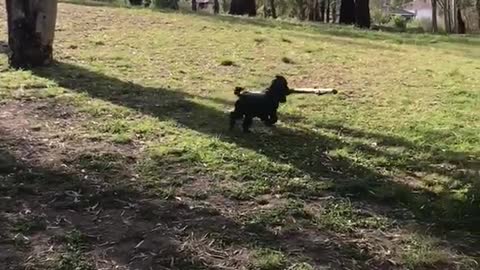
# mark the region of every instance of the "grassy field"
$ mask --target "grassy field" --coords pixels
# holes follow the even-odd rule
[[[0,269],[259,269],[480,269],[480,241],[480,37],[457,37],[369,32],[351,28],[220,16],[210,16],[112,7],[60,4],[55,47],[55,65],[30,71],[13,71],[7,66],[5,22],[0,29],[0,131]],[[227,131],[228,113],[235,99],[232,89],[236,86],[258,89],[266,87],[276,73],[288,77],[291,86],[338,88],[337,96],[292,96],[280,110],[280,124],[270,129],[255,121],[252,135]],[[2,22],[5,13],[1,2]]]

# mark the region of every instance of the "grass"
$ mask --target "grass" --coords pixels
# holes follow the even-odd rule
[[[281,252],[269,250],[259,250],[254,253],[254,259],[250,268],[252,269],[267,270],[276,270],[285,269],[286,264],[286,260],[284,256]]]
[[[58,262],[55,269],[60,270],[68,270],[72,269],[81,270],[90,270],[95,269],[93,265],[87,259],[84,254],[86,247],[86,242],[82,233],[76,230],[74,230],[69,232],[65,235],[64,240],[66,247],[65,253],[63,253]]]
[[[394,263],[405,269],[421,268],[446,269],[457,266],[470,270],[478,258],[479,238],[478,180],[480,176],[479,54],[480,38],[472,36],[466,37],[365,31],[347,27],[161,11],[61,4],[55,47],[56,62],[51,66],[30,71],[8,70],[6,56],[0,55],[0,129],[5,155],[0,156],[0,197],[25,196],[25,205],[40,198],[44,204],[50,215],[35,215],[35,223],[18,216],[21,204],[0,204],[0,208],[18,211],[4,218],[12,235],[20,232],[28,237],[47,237],[44,224],[50,224],[53,216],[66,216],[70,222],[52,229],[75,227],[82,236],[93,229],[100,238],[89,245],[88,252],[84,245],[71,244],[61,263],[65,269],[90,267],[89,254],[102,254],[111,246],[119,252],[105,256],[120,268],[133,262],[138,269],[158,268],[203,269],[210,267],[269,269],[314,269],[330,265],[355,269],[370,269]],[[266,86],[275,74],[284,74],[294,87],[334,87],[340,91],[336,96],[292,96],[280,110],[280,123],[274,130],[255,122],[253,135],[227,131],[228,113],[236,99],[231,90],[236,86],[256,89]],[[21,250],[27,259],[32,251],[48,247],[33,247],[38,241]],[[26,182],[34,192],[14,186],[18,182]],[[78,18],[96,24],[75,24]],[[71,190],[83,195],[73,199]]]

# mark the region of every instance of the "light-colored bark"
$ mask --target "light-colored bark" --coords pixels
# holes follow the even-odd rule
[[[55,31],[55,27],[57,15],[57,0],[29,0],[25,1],[11,0],[6,1],[8,19],[9,41],[9,46],[11,51],[10,60],[11,66],[16,67],[27,68],[36,66],[49,64],[53,58],[53,46]]]

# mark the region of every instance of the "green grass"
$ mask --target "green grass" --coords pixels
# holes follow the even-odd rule
[[[63,241],[66,247],[65,252],[61,256],[56,264],[55,269],[58,270],[73,270],[71,269],[80,270],[91,270],[95,269],[84,253],[86,248],[87,244],[85,240],[85,236],[81,232],[74,230],[67,233],[64,237]]]
[[[55,134],[61,137],[92,141],[127,150],[117,153],[83,153],[80,146],[71,161],[79,168],[101,175],[103,180],[124,185],[163,199],[189,198],[195,203],[209,203],[219,197],[233,203],[227,215],[243,226],[255,225],[268,231],[307,232],[329,235],[346,255],[350,249],[365,262],[383,251],[373,249],[360,252],[361,246],[349,245],[365,239],[375,242],[375,231],[384,232],[383,242],[399,248],[377,258],[391,258],[408,268],[430,265],[442,269],[443,265],[475,259],[475,243],[466,251],[449,235],[449,231],[456,230],[476,240],[479,235],[478,180],[480,176],[480,96],[479,91],[480,39],[474,36],[464,37],[404,33],[400,34],[366,31],[347,27],[219,16],[218,17],[142,9],[100,8],[61,4],[60,9],[77,15],[60,15],[55,47],[56,63],[49,67],[26,71],[8,70],[6,55],[0,58],[0,99],[2,103],[21,102],[45,102],[71,108],[80,116],[69,134]],[[228,113],[235,100],[233,87],[265,88],[276,73],[285,75],[294,87],[334,87],[340,91],[336,96],[292,96],[280,110],[280,124],[274,129],[269,129],[256,122],[251,135],[227,131]],[[257,240],[244,245],[254,253],[246,264],[256,269],[311,269],[309,264],[296,263],[297,256],[262,248]],[[445,238],[447,243],[443,246],[416,239],[418,232],[411,230],[413,224],[430,239]],[[83,255],[74,251],[61,264],[75,267]],[[74,23],[79,17],[98,20],[96,27]],[[273,247],[291,248],[280,238]],[[19,224],[17,231],[30,231],[29,224]],[[127,179],[123,171],[126,167],[135,180]],[[399,244],[390,235],[398,235],[403,241]],[[198,185],[198,179],[206,179],[207,184]],[[132,155],[134,159],[125,158],[124,153]]]
[[[285,269],[286,264],[287,264],[285,256],[281,252],[270,250],[259,250],[254,253],[253,257],[254,257],[252,264],[249,269],[268,270],[278,270]]]

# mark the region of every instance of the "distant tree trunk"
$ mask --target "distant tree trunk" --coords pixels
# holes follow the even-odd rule
[[[458,8],[457,11],[457,33],[460,34],[465,34],[466,32],[466,26],[464,20],[463,20],[460,8]]]
[[[234,15],[244,15],[248,14],[250,16],[256,16],[256,4],[255,0],[232,0],[231,3],[229,14]]]
[[[354,24],[355,22],[355,4],[354,0],[341,0],[340,13],[339,23],[344,24]]]
[[[247,11],[246,13],[250,16],[255,16],[257,15],[257,11],[256,2],[255,0],[244,0],[246,3],[246,7]]]
[[[452,7],[450,15],[451,17],[453,27],[452,31],[456,33],[458,33],[458,27],[457,14],[458,6],[456,0],[450,0],[452,1],[451,6]]]
[[[326,2],[326,23],[329,23],[330,21],[330,0],[325,0]]]
[[[197,4],[196,0],[192,0],[192,11],[197,11]]]
[[[432,0],[432,31],[433,33],[437,33],[438,31],[437,14],[437,0]]]
[[[229,11],[229,7],[228,2],[227,0],[222,0],[222,8],[223,12],[227,12]]]
[[[335,0],[333,0],[332,11],[332,23],[336,23],[337,19],[337,1]]]
[[[319,21],[324,22],[325,18],[325,9],[326,11],[325,2],[327,0],[318,0],[320,1],[319,6]]]
[[[478,26],[478,30],[480,30],[480,0],[477,0],[476,2],[477,16],[478,21],[477,24],[478,22],[477,28]]]
[[[130,5],[135,6],[143,5],[142,4],[142,0],[129,0],[130,4]]]
[[[10,65],[14,68],[28,68],[50,64],[53,59],[53,45],[57,11],[57,0],[6,0],[8,31],[8,41],[11,52],[9,59]]]
[[[444,12],[444,19],[445,31],[448,33],[452,32],[451,31],[450,16],[450,1],[448,0],[444,0],[443,10]]]
[[[220,10],[220,7],[219,0],[214,0],[214,3],[213,8],[214,14],[218,14]]]
[[[307,3],[309,3],[309,20],[312,21],[319,21],[320,17],[319,10],[319,5],[318,0],[311,0]]]
[[[369,0],[356,0],[355,5],[355,17],[356,25],[361,28],[370,28],[371,21],[369,7]]]
[[[275,4],[275,0],[270,0],[270,4],[271,14],[272,18],[276,19],[277,17]]]

